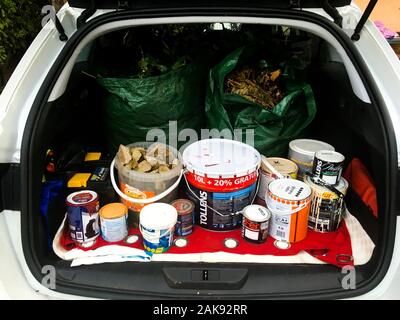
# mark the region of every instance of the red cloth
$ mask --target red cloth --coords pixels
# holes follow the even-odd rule
[[[359,158],[354,158],[350,163],[342,176],[348,181],[352,188],[359,196],[365,204],[365,205],[369,207],[376,219],[378,215],[378,210],[376,188],[374,182],[367,169]]]
[[[172,245],[166,253],[176,254],[201,253],[206,252],[211,253],[220,251],[238,254],[267,255],[286,256],[296,255],[301,251],[305,251],[318,259],[327,263],[341,267],[345,265],[353,265],[351,241],[348,230],[343,220],[337,232],[325,233],[319,233],[308,229],[307,238],[300,242],[291,245],[289,249],[283,250],[275,247],[273,238],[269,236],[265,243],[261,244],[250,243],[242,238],[240,229],[227,232],[219,232],[209,231],[199,227],[195,227],[193,233],[186,237],[188,241],[188,246],[181,248]],[[67,228],[65,228],[61,240],[62,247],[67,250],[71,250],[77,246],[68,234]],[[129,232],[130,235],[136,234],[140,236],[140,240],[131,245],[127,244],[123,241],[112,244],[136,248],[143,249],[142,240],[138,229],[131,229]],[[110,244],[103,240],[100,235],[95,244],[89,248],[80,247],[83,251],[92,250]],[[226,248],[223,243],[225,238],[232,238],[237,240],[239,244],[236,248],[232,249]],[[350,256],[352,261],[344,261],[349,259]]]

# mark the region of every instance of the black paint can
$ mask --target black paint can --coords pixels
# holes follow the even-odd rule
[[[329,150],[322,150],[315,153],[312,172],[314,176],[319,178],[325,182],[330,185],[336,185],[340,181],[344,163],[345,157],[338,152]]]

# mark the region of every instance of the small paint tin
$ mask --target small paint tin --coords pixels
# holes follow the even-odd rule
[[[310,186],[312,192],[310,213],[308,223],[308,227],[313,230],[319,232],[332,232],[337,230],[343,217],[345,210],[345,201],[342,197],[326,187],[318,185],[311,177],[305,177],[305,183]],[[348,182],[342,177],[339,182],[335,187],[341,194],[345,195],[348,188]]]
[[[327,150],[322,150],[315,153],[313,168],[312,172],[314,176],[320,178],[328,184],[332,185],[336,185],[340,180],[343,168],[345,157],[340,153],[335,151]]]
[[[294,243],[302,240],[306,237],[308,228],[308,219],[311,203],[310,199],[311,195],[311,188],[303,182],[292,179],[279,179],[272,181],[269,185],[266,200],[268,209],[271,213],[271,223],[269,229],[269,233],[274,239]]]
[[[249,205],[243,209],[242,235],[243,238],[248,241],[258,243],[262,243],[266,241],[268,235],[269,223],[271,217],[271,213],[265,207],[258,205]]]
[[[89,246],[93,244],[100,233],[99,224],[99,217],[98,213],[99,209],[99,199],[96,192],[88,190],[84,190],[76,192],[69,195],[66,200],[66,205],[69,228],[71,238],[79,244]]]
[[[99,212],[102,238],[108,242],[117,242],[121,241],[128,235],[127,220],[128,214],[128,210],[127,206],[121,203],[109,203],[101,208]]]
[[[298,170],[297,179],[302,180],[304,176],[307,172],[312,172],[314,157],[315,153],[321,150],[330,150],[335,151],[334,147],[329,144],[322,141],[310,139],[298,139],[292,140],[289,144],[289,151],[288,158],[297,164]]]
[[[186,236],[192,233],[193,229],[194,221],[194,210],[195,206],[193,202],[189,200],[185,199],[177,199],[170,204],[176,209],[178,214],[177,223],[175,227],[175,234],[179,236]]]
[[[259,187],[257,195],[257,203],[265,206],[265,196],[268,190],[269,183],[278,178],[268,167],[265,162],[267,162],[271,165],[280,173],[286,178],[290,178],[297,179],[298,166],[292,161],[288,159],[283,158],[273,157],[268,158],[264,156],[260,156],[262,157],[261,166],[259,172],[260,174]]]

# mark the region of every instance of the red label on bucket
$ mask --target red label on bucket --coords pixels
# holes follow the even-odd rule
[[[239,177],[225,178],[212,178],[205,176],[196,175],[195,173],[189,172],[186,175],[188,182],[193,185],[204,190],[209,191],[214,191],[218,192],[225,191],[234,191],[240,189],[245,188],[253,184],[257,181],[258,175],[258,170],[247,175]]]

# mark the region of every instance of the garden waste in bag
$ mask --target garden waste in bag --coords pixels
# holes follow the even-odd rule
[[[310,85],[301,80],[296,79],[296,72],[291,70],[292,66],[288,63],[282,63],[278,66],[284,71],[280,76],[280,69],[270,72],[268,76],[281,79],[277,80],[282,87],[282,93],[274,87],[269,93],[262,90],[263,96],[272,99],[262,104],[257,103],[257,99],[251,97],[253,89],[248,86],[255,87],[255,83],[246,79],[251,71],[242,68],[252,64],[254,65],[254,61],[259,61],[268,67],[266,60],[257,60],[257,50],[253,47],[243,47],[234,51],[221,62],[210,70],[207,87],[206,104],[206,115],[209,128],[215,128],[221,131],[228,128],[234,137],[235,130],[240,129],[244,132],[249,129],[254,131],[254,146],[261,153],[267,156],[287,156],[288,142],[305,134],[305,131],[316,115],[316,106],[313,93]],[[233,84],[226,81],[228,77],[234,77],[236,88],[227,92],[226,88]],[[243,77],[233,74],[241,70],[245,73]],[[259,83],[263,81],[258,75],[252,75]],[[276,95],[280,95],[278,104],[273,99]],[[262,68],[258,64],[256,68]],[[242,142],[246,140],[242,137]]]
[[[203,69],[193,64],[189,64],[161,75],[142,78],[97,78],[98,83],[107,91],[103,106],[103,119],[106,130],[109,148],[115,151],[120,144],[127,144],[140,141],[147,141],[146,137],[152,128],[158,131],[165,133],[165,138],[177,141],[176,137],[170,136],[169,127],[169,121],[176,121],[178,131],[170,134],[178,134],[182,129],[189,128],[198,131],[203,127],[203,112],[198,111],[204,109],[204,83],[205,77]]]

